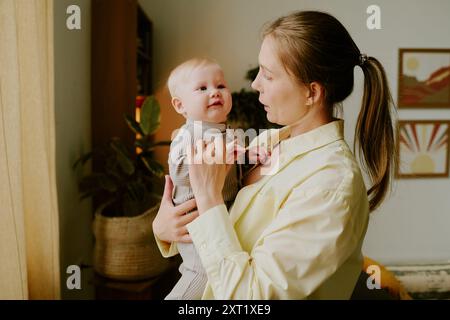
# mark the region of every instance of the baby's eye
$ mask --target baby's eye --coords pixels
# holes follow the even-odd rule
[[[207,89],[207,87],[206,86],[202,86],[197,89],[201,91],[206,91]]]
[[[226,86],[222,84],[220,85],[218,85],[218,89],[222,89],[226,88]]]

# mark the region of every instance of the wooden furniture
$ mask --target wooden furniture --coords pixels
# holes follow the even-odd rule
[[[131,146],[134,139],[133,133],[127,126],[124,120],[124,114],[134,115],[137,95],[148,95],[152,93],[151,74],[152,24],[135,0],[92,0],[91,79],[91,105],[92,148],[106,144],[112,136],[118,136]],[[104,164],[93,162],[94,169],[102,166]]]
[[[152,28],[152,24],[140,6],[138,6],[137,21],[137,94],[146,96],[153,93],[152,78],[152,73],[151,75],[152,67],[152,35],[153,31]]]

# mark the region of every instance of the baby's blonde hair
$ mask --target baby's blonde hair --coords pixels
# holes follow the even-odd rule
[[[192,58],[180,64],[172,70],[168,78],[167,85],[170,93],[172,97],[176,96],[177,89],[180,84],[184,82],[188,78],[192,71],[199,67],[210,65],[219,65],[215,60],[208,58]]]

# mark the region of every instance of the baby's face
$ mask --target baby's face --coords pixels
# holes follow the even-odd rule
[[[203,121],[216,123],[225,122],[231,109],[232,103],[231,93],[227,86],[222,69],[217,65],[212,64],[210,65],[202,66],[194,69],[190,74],[189,79],[182,85],[180,85],[178,97],[180,101],[180,105],[179,110],[181,110],[185,117],[194,120]]]

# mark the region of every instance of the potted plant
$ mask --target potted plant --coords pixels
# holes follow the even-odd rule
[[[119,138],[113,137],[107,144],[80,157],[73,167],[84,166],[90,159],[94,158],[101,163],[101,170],[92,172],[82,177],[79,183],[81,198],[93,197],[96,201],[95,215],[93,225],[93,230],[95,238],[94,255],[94,269],[98,274],[110,278],[124,280],[138,280],[153,277],[165,270],[169,263],[167,259],[162,258],[155,243],[151,227],[153,218],[157,211],[161,197],[164,171],[163,166],[154,159],[153,152],[158,146],[169,145],[170,141],[153,142],[153,135],[160,126],[160,108],[158,102],[153,96],[149,96],[142,104],[139,122],[129,115],[125,115],[125,120],[129,127],[137,136],[133,147],[127,147]]]

